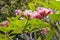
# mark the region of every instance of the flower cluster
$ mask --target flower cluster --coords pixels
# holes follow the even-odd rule
[[[38,7],[34,12],[31,10],[26,10],[23,12],[21,11],[23,10],[17,9],[19,10],[15,10],[15,15],[18,16],[16,15],[21,15],[23,13],[23,15],[29,18],[36,18],[41,19],[48,15],[48,14],[52,14],[52,10],[50,9],[45,8],[41,7]],[[2,24],[3,26],[7,26],[8,25],[8,21],[6,21],[2,22]],[[22,19],[24,18],[19,18]]]
[[[45,8],[41,7],[39,7],[35,10],[37,11],[32,12],[32,10],[25,10],[23,14],[23,15],[28,17],[29,18],[37,18],[41,19],[48,15],[48,14],[52,14],[52,10],[50,9]],[[17,14],[21,14],[23,12],[20,10],[16,10],[15,12],[16,16]]]
[[[44,28],[41,29],[41,34],[44,35],[42,34],[47,34],[48,33],[48,29]]]

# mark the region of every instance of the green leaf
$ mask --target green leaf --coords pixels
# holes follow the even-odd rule
[[[28,29],[28,30],[32,31],[32,30],[37,28],[40,27],[50,27],[50,24],[42,21],[38,19],[31,19],[33,20],[29,20],[28,23],[31,25],[27,27],[30,27],[26,29]],[[29,28],[30,28],[30,29],[29,30]]]
[[[1,27],[0,30],[4,32],[5,32],[9,31],[7,29],[7,27],[3,26],[5,27]]]
[[[52,7],[58,8],[56,9],[60,10],[60,7],[58,3],[54,1],[55,2],[51,1],[50,4],[54,6]]]
[[[46,6],[45,3],[44,3],[40,1],[35,1],[36,3],[43,7],[44,6],[45,7]]]
[[[51,28],[47,35],[45,40],[50,40],[52,37],[54,33],[54,30],[52,29]]]
[[[22,14],[18,15],[15,17],[15,20],[18,20],[19,17],[20,19],[21,15]]]
[[[29,3],[29,5],[28,5],[31,10],[34,11],[35,11],[35,7],[33,3]]]
[[[8,21],[12,21],[11,18],[7,17]]]
[[[41,40],[41,37],[38,37],[38,40]]]
[[[55,20],[60,22],[60,14],[51,14],[49,15],[50,19]]]
[[[21,29],[17,27],[13,27],[13,31],[9,34],[12,34],[17,33],[17,34],[21,32]]]
[[[8,39],[5,35],[1,34],[0,35],[0,40],[8,40]]]
[[[25,25],[26,21],[26,18],[22,19],[24,20],[17,20],[12,22],[13,26],[12,24],[13,28],[11,29],[15,30],[10,34],[15,33],[20,33],[22,29]]]
[[[50,26],[49,23],[44,22],[38,19],[33,19],[29,21],[30,24],[35,26],[39,26],[48,27]],[[32,23],[31,24],[31,22],[32,22]]]

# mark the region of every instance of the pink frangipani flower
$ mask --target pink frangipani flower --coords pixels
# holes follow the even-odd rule
[[[4,26],[8,26],[8,21],[6,20],[7,21],[3,21],[2,24]]]
[[[32,10],[25,10],[24,15],[24,16],[31,17],[32,13]]]

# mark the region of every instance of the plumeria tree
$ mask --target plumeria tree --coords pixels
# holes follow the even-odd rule
[[[52,37],[54,36],[55,33],[57,37],[57,40],[59,40],[59,35],[60,35],[60,27],[59,26],[60,26],[60,19],[59,19],[60,18],[60,14],[56,14],[55,10],[54,9],[52,9],[53,7],[52,8],[49,8],[50,6],[47,4],[44,5],[44,1],[43,1],[43,4],[41,4],[41,2],[39,0],[38,1],[36,0],[28,4],[29,9],[26,9],[26,10],[17,9],[17,10],[15,10],[15,12],[14,12],[14,17],[7,17],[7,20],[6,20],[0,23],[1,26],[0,29],[1,33],[0,33],[0,40],[4,40],[5,39],[5,40],[52,40]],[[38,4],[40,4],[40,6],[37,6]],[[45,6],[45,5],[48,5],[48,6]],[[58,11],[58,10],[57,11]],[[58,12],[57,12],[58,13]],[[17,36],[16,36],[17,35]],[[54,39],[53,40],[54,40]]]

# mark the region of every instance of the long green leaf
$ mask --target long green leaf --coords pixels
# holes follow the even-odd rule
[[[41,40],[41,37],[38,37],[38,40]]]
[[[50,40],[52,37],[54,33],[54,30],[52,28],[47,35],[45,40]]]
[[[60,21],[60,14],[52,14],[48,16],[51,18],[49,19]]]

